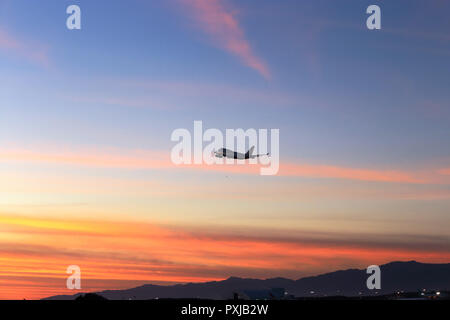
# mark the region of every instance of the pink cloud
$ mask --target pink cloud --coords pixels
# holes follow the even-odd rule
[[[197,170],[219,172],[225,172],[234,174],[259,175],[260,165],[229,165],[223,164],[209,165],[205,164],[195,165],[176,165],[171,162],[169,150],[165,151],[135,150],[108,148],[61,148],[47,147],[35,148],[5,147],[0,150],[0,162],[46,163],[56,165],[66,165],[86,167],[111,168],[121,169],[186,170]],[[450,171],[444,169],[436,172],[436,170],[416,171],[368,169],[310,163],[294,162],[280,162],[279,176],[337,179],[360,181],[415,184],[446,184],[450,181],[446,178]]]
[[[143,151],[145,150],[129,150],[127,151],[109,148],[84,149],[76,148],[69,149],[67,148],[47,148],[38,151],[34,149],[16,148],[7,149],[3,148],[0,152],[0,161],[26,162],[39,163],[46,163],[58,165],[72,165],[86,167],[129,169],[160,169],[174,167],[170,160],[170,153]]]
[[[407,172],[388,170],[390,171],[378,170],[374,170],[355,168],[350,168],[334,166],[324,165],[298,164],[285,164],[280,171],[282,175],[324,178],[330,178],[343,179],[367,181],[391,182],[408,183],[419,183],[425,182]]]
[[[253,53],[250,45],[246,39],[244,32],[237,21],[235,12],[230,11],[225,8],[221,0],[178,0],[189,7],[200,27],[204,31],[216,39],[217,45],[238,57],[244,64],[260,73],[264,78],[269,79],[271,75],[267,65],[258,57]]]
[[[35,63],[45,67],[49,66],[49,58],[47,54],[47,49],[42,46],[36,45],[23,40],[18,38],[5,30],[0,28],[0,51],[2,51],[24,58],[33,63]]]

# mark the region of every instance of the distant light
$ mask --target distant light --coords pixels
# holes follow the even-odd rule
[[[440,295],[440,294],[439,290],[437,293],[436,291],[436,295]]]

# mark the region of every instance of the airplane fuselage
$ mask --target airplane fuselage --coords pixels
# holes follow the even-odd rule
[[[269,154],[270,153],[262,154],[258,154],[254,155],[253,153],[254,147],[252,147],[245,153],[246,154],[237,152],[224,148],[220,148],[218,151],[214,151],[214,156],[220,158],[225,158],[236,159],[240,160],[253,159],[262,156],[268,156]]]
[[[230,150],[225,148],[222,148],[215,152],[215,156],[219,158],[225,158],[238,159],[245,160],[243,159],[248,159],[251,157],[247,154],[241,153],[233,151]]]

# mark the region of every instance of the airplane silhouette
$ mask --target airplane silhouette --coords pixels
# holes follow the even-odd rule
[[[246,154],[233,151],[230,150],[225,148],[221,148],[217,151],[214,151],[214,156],[220,158],[224,158],[239,159],[243,160],[248,159],[253,159],[261,156],[270,155],[268,154],[270,153],[253,155],[254,146],[253,146],[245,153]]]

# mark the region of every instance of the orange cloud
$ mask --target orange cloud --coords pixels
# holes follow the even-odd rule
[[[330,178],[369,181],[390,182],[408,183],[418,183],[425,182],[409,173],[398,171],[372,170],[322,165],[296,164],[284,164],[281,168],[280,174],[290,176],[316,177],[317,178]]]
[[[7,32],[6,30],[0,29],[0,49],[9,53],[20,56],[32,62],[46,67],[49,66],[49,58],[46,51],[48,51],[44,47],[34,44],[33,45],[23,40],[21,40]]]
[[[179,0],[191,9],[197,21],[202,29],[216,40],[217,44],[229,52],[237,56],[244,64],[257,71],[266,79],[270,79],[270,72],[266,64],[252,52],[251,46],[246,39],[244,33],[237,20],[235,13],[225,8],[221,0]]]
[[[116,149],[58,149],[38,151],[30,149],[18,148],[4,149],[0,150],[0,161],[7,161],[47,163],[63,165],[71,165],[108,168],[137,169],[157,169],[173,167],[173,165],[170,161],[170,153],[152,152],[141,150],[132,150],[124,152]]]
[[[387,235],[361,235],[315,234],[298,232],[294,234],[279,230],[278,235],[263,229],[248,230],[244,233],[222,228],[190,229],[183,227],[158,225],[147,222],[139,222],[50,219],[0,214],[0,299],[10,298],[41,298],[49,295],[74,293],[65,289],[66,267],[74,263],[82,268],[82,286],[85,291],[133,287],[144,283],[202,281],[223,279],[231,275],[246,277],[264,277],[282,276],[294,278],[346,267],[363,267],[374,263],[378,264],[393,260],[409,260],[414,259],[429,262],[445,262],[450,258],[446,239],[412,236],[395,237]]]
[[[0,153],[0,161],[47,163],[58,165],[69,165],[93,167],[127,169],[190,169],[208,171],[215,171],[239,174],[259,174],[260,165],[239,164],[231,165],[226,164],[220,165],[174,165],[171,161],[169,152],[141,150],[124,150],[109,148],[84,149],[80,148],[76,149],[43,149],[36,151],[32,149],[16,148],[1,148]],[[339,179],[380,182],[422,184],[433,183],[446,183],[442,179],[431,171],[423,173],[409,172],[397,170],[384,170],[355,168],[327,165],[289,162],[281,162],[278,175],[282,176]],[[441,169],[440,173],[445,175],[447,171]]]

